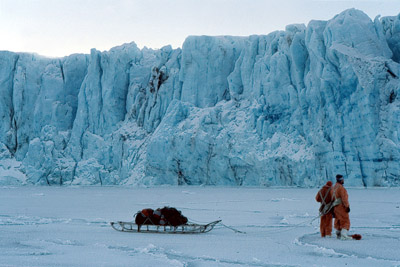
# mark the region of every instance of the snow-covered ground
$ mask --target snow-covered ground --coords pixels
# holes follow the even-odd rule
[[[323,239],[319,237],[319,222],[316,218],[319,206],[314,199],[317,189],[278,188],[187,187],[165,187],[143,188],[121,187],[0,187],[0,266],[208,266],[393,266],[400,266],[400,197],[400,188],[348,189],[351,207],[351,232],[364,235],[361,241],[340,241],[335,238]],[[119,220],[130,221],[134,213],[143,208],[158,208],[167,205],[177,207],[190,219],[197,222],[209,222],[220,218],[224,224],[246,233],[236,233],[221,224],[207,234],[189,235],[138,234],[117,232],[110,227],[109,222]]]

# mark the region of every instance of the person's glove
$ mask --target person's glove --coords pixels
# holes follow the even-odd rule
[[[347,213],[351,212],[350,211],[350,207],[347,207],[346,210]]]

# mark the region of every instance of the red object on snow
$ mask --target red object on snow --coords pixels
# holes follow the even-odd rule
[[[363,237],[359,234],[355,234],[351,235],[352,238],[356,240],[361,240],[362,238]]]

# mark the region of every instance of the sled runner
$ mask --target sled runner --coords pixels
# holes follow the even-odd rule
[[[216,224],[221,223],[221,219],[207,224],[202,224],[188,223],[176,226],[166,225],[157,225],[147,224],[139,225],[135,223],[131,222],[127,222],[119,221],[110,223],[113,228],[118,231],[122,232],[145,233],[158,233],[181,234],[191,234],[206,233],[212,230]]]

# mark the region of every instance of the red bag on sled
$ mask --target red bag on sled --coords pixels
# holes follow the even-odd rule
[[[148,209],[144,209],[140,211],[135,214],[135,223],[138,225],[163,225],[176,226],[186,224],[189,220],[184,216],[182,215],[180,211],[175,208],[171,207],[165,207],[161,209],[154,210],[149,208]]]

